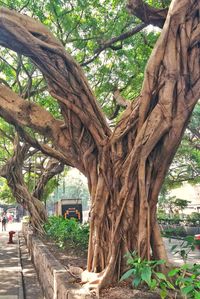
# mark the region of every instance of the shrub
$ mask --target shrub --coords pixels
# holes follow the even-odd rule
[[[128,279],[132,276],[132,284],[135,289],[142,285],[146,285],[150,290],[159,290],[161,298],[181,298],[200,299],[200,283],[199,279],[200,273],[200,265],[196,264],[192,265],[185,264],[183,266],[172,269],[165,275],[162,273],[156,271],[157,267],[158,266],[166,262],[162,260],[152,261],[143,260],[134,252],[126,255],[127,261],[128,266],[129,265],[130,269],[124,273],[120,280],[124,280]],[[193,236],[188,236],[190,237],[186,237],[181,246],[175,253],[179,253],[185,262],[186,262],[189,252],[194,249],[194,246],[198,243],[195,241]],[[173,245],[173,249],[177,249],[177,245]],[[171,297],[169,295],[169,291],[173,296]],[[181,294],[183,297],[178,296]],[[173,280],[173,283],[170,282]]]
[[[172,237],[170,238],[175,237],[185,237],[187,234],[184,228],[185,227],[178,227],[174,228],[166,228],[162,231],[162,235],[165,237],[170,237],[168,238]]]
[[[192,212],[190,216],[189,214],[186,219],[187,223],[188,224],[192,224],[194,226],[199,226],[200,222],[200,213],[196,212]]]
[[[136,252],[134,252],[126,255],[127,259],[127,264],[129,265],[130,269],[126,272],[123,275],[120,280],[122,281],[131,277],[133,278],[132,282],[133,288],[137,288],[142,285],[147,285],[150,290],[154,290],[159,287],[160,291],[161,298],[166,298],[168,293],[168,290],[174,290],[175,288],[163,273],[159,272],[156,271],[156,267],[160,265],[165,263],[165,261],[163,260],[159,260],[151,261],[143,260],[139,257],[138,256]]]
[[[59,216],[50,216],[44,226],[44,227],[46,234],[58,244],[59,246],[64,248],[66,245],[70,245],[73,247],[80,247],[85,250],[85,248],[86,250],[88,245],[89,231],[89,225],[87,224],[81,224],[75,219],[74,218],[70,219],[66,219],[63,217]]]

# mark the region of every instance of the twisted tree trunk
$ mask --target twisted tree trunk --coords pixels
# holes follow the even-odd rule
[[[43,225],[47,219],[47,215],[44,204],[41,200],[45,187],[49,179],[50,179],[57,174],[62,172],[64,167],[62,163],[59,162],[54,159],[50,159],[45,170],[41,173],[35,189],[32,195],[24,181],[24,177],[23,172],[24,162],[28,156],[28,152],[30,145],[26,144],[20,145],[19,139],[17,134],[14,141],[14,154],[5,164],[0,170],[0,175],[6,179],[7,183],[11,190],[16,201],[20,204],[29,212],[30,218],[30,222],[32,226],[35,230],[41,234],[44,234]]]
[[[96,188],[93,184],[94,193],[92,193],[93,202],[92,211],[90,243],[88,259],[88,270],[99,272],[105,269],[102,284],[107,283],[108,277],[120,276],[123,266],[123,257],[126,252],[136,250],[141,257],[150,259],[150,247],[154,258],[167,260],[167,258],[156,220],[156,205],[159,192],[167,171],[176,151],[195,104],[199,98],[200,79],[199,46],[200,29],[199,24],[199,1],[173,1],[162,33],[154,49],[146,69],[145,78],[140,97],[133,103],[129,107],[114,131],[108,143],[102,150],[99,161]]]
[[[43,233],[43,229],[42,224],[46,221],[47,217],[46,211],[43,204],[40,200],[35,197],[31,195],[24,181],[22,169],[23,169],[23,164],[25,156],[29,148],[27,144],[21,147],[19,141],[18,137],[16,137],[14,143],[14,154],[0,170],[0,175],[6,178],[7,183],[11,190],[16,201],[27,209],[30,215],[30,220],[32,225],[38,232]]]
[[[57,155],[66,163],[76,167],[87,176],[92,203],[90,235],[88,255],[88,271],[101,272],[101,286],[112,281],[121,275],[124,269],[124,252],[136,250],[142,258],[150,258],[150,248],[155,259],[167,259],[156,218],[156,207],[158,195],[165,176],[179,144],[193,109],[200,96],[199,55],[200,28],[199,21],[199,0],[174,0],[169,9],[167,19],[160,37],[153,51],[145,72],[145,78],[140,97],[130,104],[112,133],[96,101],[80,68],[76,63],[65,51],[61,44],[39,23],[29,18],[5,9],[0,10],[0,44],[13,50],[30,57],[45,75],[51,95],[57,99],[60,105],[64,121],[55,120],[47,111],[18,97],[4,86],[0,87],[0,114],[8,121],[21,127],[28,126],[51,139],[57,151]],[[44,145],[43,150],[55,156],[55,150],[53,152]],[[26,114],[21,113],[25,108]]]

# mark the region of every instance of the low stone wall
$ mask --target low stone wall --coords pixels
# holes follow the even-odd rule
[[[35,266],[41,286],[42,286],[44,293],[46,299],[94,299],[97,297],[92,295],[78,284],[73,284],[69,281],[73,278],[60,263],[51,253],[48,249],[46,245],[33,234],[26,224],[23,224],[23,232],[31,258]]]
[[[187,235],[193,235],[200,234],[200,227],[195,227],[183,225],[174,225],[160,224],[160,227],[162,231],[166,230],[167,229],[172,229],[177,230],[182,229],[186,236]]]

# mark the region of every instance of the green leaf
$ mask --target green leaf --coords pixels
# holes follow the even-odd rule
[[[200,292],[195,291],[195,295],[194,299],[200,299]]]
[[[157,285],[157,282],[154,278],[152,281],[151,279],[150,288],[152,290],[154,290],[155,289]]]
[[[163,273],[157,272],[155,274],[158,278],[162,280],[166,280],[166,277]]]
[[[138,287],[141,282],[141,278],[138,276],[139,277],[135,277],[132,282],[133,285],[136,289]]]
[[[192,244],[194,241],[194,236],[187,236],[183,239],[186,241],[190,244]]]
[[[171,247],[171,251],[175,251],[173,250],[176,249],[178,245],[174,245]]]
[[[194,290],[194,286],[193,285],[189,285],[189,286],[181,288],[181,292],[185,295],[189,294],[190,292]]]
[[[162,289],[160,292],[160,295],[162,299],[165,299],[166,298],[168,293],[166,289]]]
[[[163,264],[167,263],[166,262],[165,260],[156,260],[154,261],[149,261],[149,265],[151,265],[151,267],[155,268],[157,266]]]
[[[168,276],[171,277],[175,276],[180,270],[178,268],[174,268],[176,269],[173,269],[168,272]]]
[[[166,280],[166,285],[167,283],[168,288],[175,290],[175,286],[174,288],[173,284]]]
[[[121,278],[120,277],[120,281],[127,279],[134,273],[134,269],[131,269],[129,270],[123,274]]]
[[[152,272],[150,267],[144,267],[144,269],[142,271],[141,276],[142,280],[146,282],[148,285],[149,287],[151,283],[151,278]]]

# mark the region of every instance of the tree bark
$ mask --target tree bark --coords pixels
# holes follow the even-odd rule
[[[162,28],[166,19],[168,11],[168,8],[165,8],[161,9],[155,8],[147,4],[142,0],[128,0],[127,7],[129,11],[140,19],[146,24],[150,24],[154,26],[158,26],[158,27]]]
[[[63,117],[63,122],[52,119],[38,126],[36,119],[43,110],[36,105],[28,107],[29,119],[22,114],[23,103],[27,105],[25,101],[13,95],[15,105],[10,101],[12,92],[2,94],[6,87],[1,87],[0,96],[0,114],[7,120],[19,126],[25,125],[31,127],[50,138],[56,147],[70,164],[82,171],[87,177],[92,203],[89,247],[88,254],[88,271],[101,272],[101,287],[118,278],[125,269],[124,254],[129,251],[136,250],[141,257],[150,259],[150,249],[152,249],[152,255],[158,259],[167,259],[162,240],[156,220],[156,207],[158,195],[165,176],[177,149],[194,107],[200,96],[199,55],[200,49],[199,0],[173,0],[169,9],[167,18],[160,37],[149,60],[145,73],[145,77],[140,96],[128,106],[118,124],[112,132],[100,110],[85,78],[80,68],[76,63],[65,51],[59,42],[49,33],[45,27],[29,18],[5,9],[0,9],[0,44],[13,50],[30,57],[43,73],[46,78],[51,95],[55,97],[60,105]],[[37,109],[37,116],[33,112]]]
[[[30,222],[33,228],[41,234],[45,233],[42,226],[47,219],[46,211],[43,203],[37,198],[30,193],[24,181],[23,174],[23,164],[25,156],[30,146],[26,144],[20,147],[19,138],[16,136],[14,143],[14,152],[13,157],[10,158],[5,165],[1,168],[0,173],[1,176],[6,178],[8,184],[17,202],[23,206],[29,212],[30,218]]]
[[[46,210],[44,204],[41,199],[46,185],[49,180],[56,175],[62,172],[64,168],[63,164],[56,160],[51,158],[48,162],[46,167],[42,172],[35,187],[35,189],[32,194],[28,189],[23,176],[24,163],[30,154],[29,153],[30,145],[26,143],[20,146],[19,138],[16,134],[14,141],[14,154],[5,164],[0,170],[0,175],[6,179],[9,186],[17,202],[23,206],[29,213],[30,217],[30,222],[32,226],[35,230],[41,234],[44,234],[43,225],[47,219],[47,215]]]

